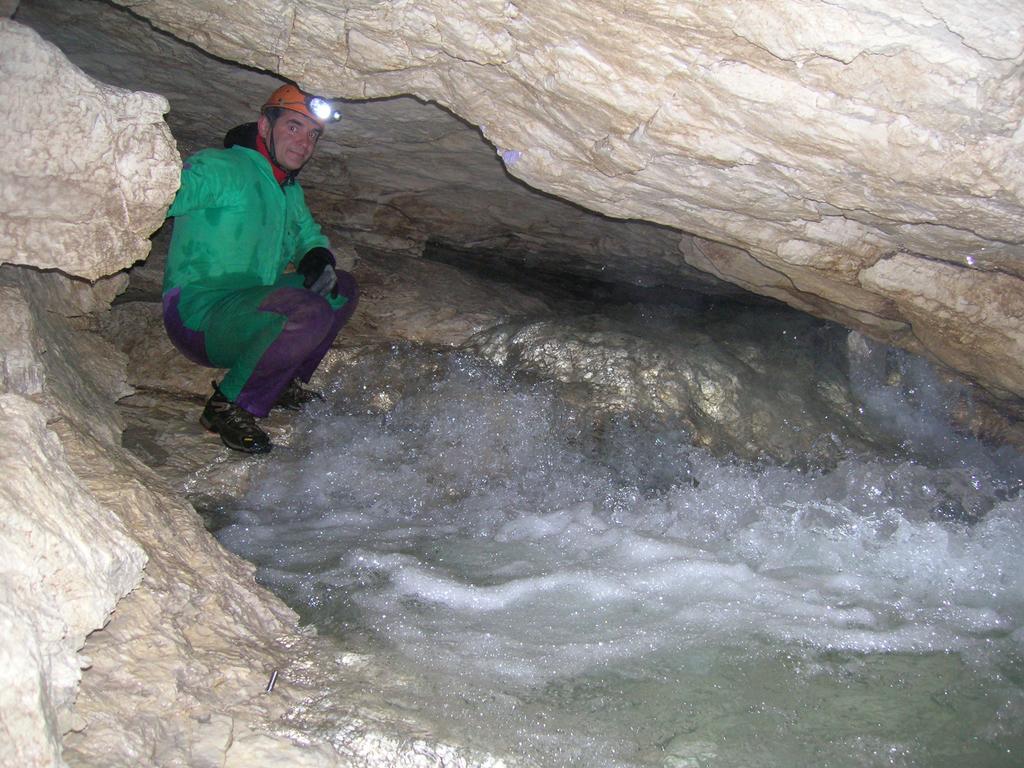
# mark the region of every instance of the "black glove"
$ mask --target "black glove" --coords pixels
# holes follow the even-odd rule
[[[337,297],[337,276],[335,270],[335,258],[331,251],[322,247],[316,247],[309,250],[298,263],[296,271],[304,277],[303,286],[324,297],[329,294],[333,297]]]

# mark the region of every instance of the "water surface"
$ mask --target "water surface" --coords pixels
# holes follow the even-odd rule
[[[844,458],[838,466],[807,471],[714,457],[691,446],[685,433],[624,418],[608,421],[598,435],[546,385],[524,381],[458,355],[408,346],[363,361],[328,398],[299,417],[294,445],[275,451],[249,494],[230,510],[220,540],[259,565],[259,577],[317,627],[347,648],[371,652],[414,681],[402,695],[404,705],[419,710],[447,737],[543,766],[1010,766],[1024,765],[1024,535],[1018,454],[992,451],[951,431],[944,418],[949,397],[924,364],[903,356],[900,387],[866,368],[857,372],[857,394],[894,449]],[[384,415],[366,406],[389,398],[397,402]]]

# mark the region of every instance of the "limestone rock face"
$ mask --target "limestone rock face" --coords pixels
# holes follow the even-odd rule
[[[30,309],[17,289],[3,286],[0,290],[0,307],[4,321],[0,329],[0,371],[2,375],[0,386],[4,392],[15,392],[30,396],[41,392],[45,376],[41,356],[45,349],[43,342],[35,332],[34,320]]]
[[[124,284],[124,277],[90,283],[7,263],[0,268],[0,539],[4,554],[0,574],[0,727],[5,735],[0,760],[4,765],[62,766],[69,751],[65,733],[88,731],[97,752],[71,746],[77,765],[144,765],[160,750],[172,765],[198,764],[166,750],[187,730],[189,690],[208,690],[214,677],[189,673],[196,650],[217,646],[218,690],[236,702],[247,688],[261,689],[268,660],[265,636],[281,637],[294,629],[293,614],[253,585],[250,567],[226,555],[205,532],[193,509],[145,486],[159,483],[120,446],[120,420],[114,415],[114,400],[126,393],[125,357],[92,331],[94,316]],[[157,97],[122,94],[91,82],[37,35],[6,20],[0,22],[5,94],[17,96],[2,139],[14,171],[0,188],[4,205],[3,236],[18,260],[88,277],[116,269],[145,254],[146,236],[174,192],[173,184],[153,184],[153,179],[176,178],[179,161],[165,128],[155,126]],[[232,718],[221,716],[196,732],[219,745],[207,764],[223,764],[230,746]],[[13,115],[57,102],[74,117],[54,132],[49,122],[29,126]],[[90,708],[90,688],[80,689],[83,667],[110,698],[101,714]],[[35,176],[18,172],[30,169],[31,151],[42,150],[29,129],[64,142],[40,152]],[[164,148],[132,170],[135,145]],[[263,710],[234,708],[235,724],[252,721]],[[250,637],[262,638],[233,667],[224,657],[237,655]],[[16,215],[15,205],[41,204],[38,217]],[[216,611],[195,593],[214,594],[226,607]],[[180,574],[190,574],[205,587],[189,589]],[[117,616],[108,624],[116,603],[131,591],[134,603],[119,603]],[[80,654],[89,634],[93,658]],[[266,737],[287,752],[289,742]],[[99,635],[118,649],[109,653]],[[60,195],[65,180],[72,193]]]
[[[356,272],[361,288],[360,308],[345,332],[348,339],[362,335],[448,346],[459,346],[477,333],[506,321],[515,316],[546,314],[550,311],[542,300],[524,295],[514,289],[488,286],[452,267],[399,256],[383,256],[364,260]]]
[[[911,319],[920,343],[952,369],[971,370],[981,379],[1008,392],[1024,392],[1024,368],[1005,365],[1008,359],[1024,360],[1024,300],[1020,279],[1000,271],[973,273],[945,262],[916,258],[908,254],[895,254],[877,262],[861,273],[860,278],[865,286],[885,292],[897,303],[902,314]]]
[[[764,2],[481,2],[353,3],[256,1],[183,4],[171,0],[129,3],[163,29],[225,58],[275,71],[327,95],[358,99],[408,93],[444,106],[479,128],[511,174],[536,188],[608,215],[664,224],[699,239],[682,238],[676,259],[795,306],[940,359],[999,392],[1020,395],[1020,355],[985,340],[1024,334],[1019,314],[963,311],[978,300],[973,286],[996,275],[1007,304],[1022,304],[1024,270],[1024,11],[1019,3],[990,0],[981,3],[783,0]],[[913,281],[929,275],[928,261],[942,262],[961,276],[942,283],[953,291],[940,318],[929,313],[931,286]],[[871,268],[896,256],[908,269]]]
[[[21,765],[58,765],[60,735],[73,725],[70,714],[84,663],[77,654],[88,633],[103,626],[118,600],[138,583],[146,556],[117,516],[99,501],[71,468],[62,445],[47,426],[48,414],[59,409],[30,400],[26,395],[38,394],[40,384],[53,385],[52,370],[41,357],[27,353],[18,366],[26,375],[8,377],[0,397],[0,540],[5,558],[0,574],[0,631],[4,635],[2,705],[3,730],[10,736],[3,748],[3,755]],[[54,349],[39,337],[26,300],[11,288],[2,290],[0,318],[30,332],[29,350]]]
[[[167,108],[166,100],[154,94],[129,92],[93,81],[68,62],[56,47],[41,40],[34,31],[8,19],[0,19],[0,98],[5,106],[5,118],[0,126],[0,146],[4,147],[5,182],[0,188],[0,261],[53,269],[92,280],[130,266],[149,252],[149,235],[159,226],[177,185],[180,166],[173,140],[161,117]]]

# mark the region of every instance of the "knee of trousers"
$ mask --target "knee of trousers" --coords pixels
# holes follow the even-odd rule
[[[331,330],[334,323],[334,311],[325,299],[306,290],[296,291],[288,290],[289,296],[277,296],[278,301],[265,302],[260,309],[282,315],[285,319],[284,325],[271,346],[275,351],[274,357],[286,365],[292,363],[297,364],[303,361],[307,355],[317,348]]]

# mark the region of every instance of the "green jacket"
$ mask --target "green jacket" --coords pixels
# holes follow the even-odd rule
[[[167,215],[175,220],[164,276],[163,291],[181,288],[178,309],[184,324],[197,330],[210,306],[227,293],[250,287],[273,285],[289,263],[295,263],[310,249],[317,246],[329,248],[329,243],[307,208],[301,187],[295,182],[281,187],[274,177],[270,163],[257,151],[240,146],[227,149],[209,149],[198,152],[185,163],[178,193]]]

